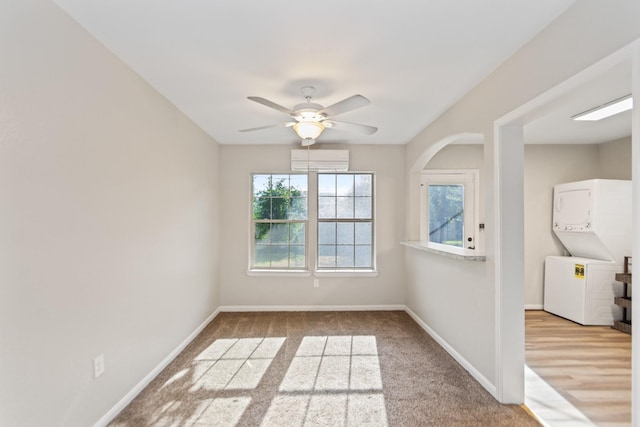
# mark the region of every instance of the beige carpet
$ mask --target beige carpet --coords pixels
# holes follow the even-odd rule
[[[505,426],[534,426],[539,424],[520,407],[500,404],[485,390],[404,312],[295,312],[221,313],[110,425],[119,427],[150,426]]]

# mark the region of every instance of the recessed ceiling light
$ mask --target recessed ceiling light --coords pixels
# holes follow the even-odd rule
[[[633,108],[633,100],[631,95],[628,95],[591,109],[573,116],[571,117],[575,120],[584,121],[597,121],[631,109]]]

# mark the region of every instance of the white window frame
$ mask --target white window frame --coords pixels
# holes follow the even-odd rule
[[[324,173],[365,174],[372,174],[372,194],[372,266],[368,268],[351,268],[347,267],[335,268],[318,268],[318,199],[319,195],[318,186],[318,174],[324,172],[318,171],[301,172],[297,173],[291,171],[281,172],[251,172],[249,192],[249,251],[247,275],[252,276],[280,276],[285,277],[300,276],[331,277],[374,277],[378,276],[377,265],[376,211],[376,173],[369,171],[357,171],[341,172],[327,171]],[[255,246],[254,238],[255,222],[253,216],[253,176],[258,175],[295,175],[307,175],[307,215],[305,231],[306,268],[263,268],[254,266]]]
[[[434,169],[424,169],[420,178],[420,241],[427,246],[432,245],[461,249],[456,246],[436,243],[429,240],[429,224],[428,193],[430,184],[455,185],[464,185],[464,223],[463,248],[469,250],[479,251],[480,247],[478,239],[479,235],[479,171],[474,169],[446,170]]]
[[[328,172],[319,172],[315,174],[315,184],[314,188],[316,203],[314,214],[314,226],[316,230],[316,236],[314,244],[315,258],[315,264],[314,268],[316,273],[333,272],[372,272],[376,271],[376,234],[375,219],[376,213],[375,209],[376,205],[376,175],[372,172],[356,172],[352,171],[346,172]],[[318,230],[320,222],[333,222],[338,223],[342,222],[363,223],[371,223],[371,267],[319,267],[319,241]],[[321,174],[338,175],[371,175],[371,183],[372,189],[371,196],[371,219],[351,218],[319,218],[319,183],[318,176]]]
[[[298,172],[263,172],[251,173],[250,195],[250,210],[249,214],[250,218],[249,242],[249,264],[248,271],[281,272],[294,272],[303,273],[308,271],[310,258],[309,249],[309,232],[310,214],[309,191],[310,185],[309,174]],[[254,215],[254,177],[259,175],[282,176],[302,175],[307,177],[307,193],[306,197],[307,201],[306,207],[307,213],[306,219],[271,219],[266,221],[255,220]],[[254,237],[256,223],[267,222],[274,224],[283,224],[304,223],[305,229],[305,261],[304,266],[296,267],[261,267],[255,265],[255,235]]]

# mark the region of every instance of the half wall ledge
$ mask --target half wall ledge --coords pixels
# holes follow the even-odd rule
[[[486,261],[486,256],[477,254],[477,251],[463,248],[452,247],[452,246],[429,242],[417,241],[402,241],[401,244],[408,247],[422,251],[428,252],[463,261],[478,261],[482,262]]]

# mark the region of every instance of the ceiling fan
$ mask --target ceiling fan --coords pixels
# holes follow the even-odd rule
[[[291,127],[301,139],[302,146],[308,146],[314,144],[316,140],[325,129],[329,128],[368,135],[375,134],[377,127],[366,125],[333,120],[332,117],[370,104],[369,100],[361,95],[354,95],[327,107],[311,102],[316,89],[311,86],[305,86],[300,90],[307,101],[296,105],[291,110],[262,97],[249,96],[248,99],[289,115],[294,121],[240,130],[240,132],[246,132],[260,130],[275,127]]]

